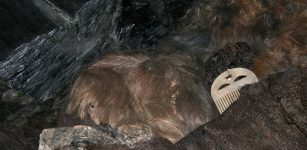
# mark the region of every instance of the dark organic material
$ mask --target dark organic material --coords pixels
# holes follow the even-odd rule
[[[307,107],[302,106],[302,103],[306,103],[307,99],[306,100],[307,91],[305,90],[307,85],[305,81],[307,74],[307,70],[303,70],[299,71],[295,70],[288,70],[286,72],[274,75],[259,83],[244,87],[240,92],[241,95],[237,102],[230,106],[221,117],[207,124],[202,126],[176,144],[177,147],[184,149],[202,150],[203,149],[288,149],[305,149],[307,145],[306,130],[307,120],[306,113]]]
[[[245,68],[250,68],[252,63],[252,59],[256,56],[256,51],[250,48],[248,44],[244,43],[237,43],[235,44],[227,44],[223,49],[219,50],[211,56],[207,62],[205,62],[204,68],[206,71],[206,77],[208,82],[209,88],[213,82],[217,77],[219,75],[228,69],[236,68],[240,67]]]

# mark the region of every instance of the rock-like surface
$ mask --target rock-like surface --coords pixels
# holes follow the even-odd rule
[[[89,1],[90,0],[48,0],[53,3],[60,8],[64,9],[66,11],[72,16],[74,16],[74,15],[85,3]]]
[[[27,42],[31,40],[40,34],[46,33],[50,31],[55,27],[53,23],[46,18],[44,16],[30,1],[10,0],[12,1],[0,0],[0,21],[1,19],[0,28],[0,61],[6,58],[10,54],[11,54],[14,49],[23,43]]]
[[[40,135],[40,139],[39,150],[48,150],[70,148],[84,148],[93,145],[123,145],[123,147],[127,147],[133,148],[140,143],[151,140],[153,137],[152,132],[140,132],[136,135],[132,137],[128,135],[113,135],[113,129],[107,126],[92,127],[88,126],[79,125],[79,126],[48,129],[43,130]]]
[[[44,129],[40,135],[40,139],[39,150],[50,150],[62,148],[74,147],[80,147],[85,146],[84,144],[88,142],[90,143],[97,144],[115,144],[116,140],[110,136],[107,132],[103,132],[94,128],[87,126],[76,126],[72,128],[68,127],[64,127],[55,129]]]
[[[40,102],[31,97],[23,95],[22,93],[11,89],[0,81],[0,145],[0,150],[23,149],[37,149],[38,145],[38,137],[41,131],[46,128],[55,127],[57,118],[57,110],[52,108],[53,100],[46,102]]]
[[[23,44],[15,50],[16,54],[12,55],[0,64],[0,78],[6,81],[10,87],[12,87],[25,93],[45,100],[51,98],[73,79],[78,70],[84,65],[93,61],[100,56],[102,52],[106,51],[102,46],[109,44],[110,36],[114,26],[115,26],[113,21],[120,6],[116,1],[102,1],[94,0],[77,13],[77,26],[68,30],[60,29],[56,29],[48,33],[39,36],[30,42]]]
[[[141,49],[145,53],[154,53],[153,49],[157,46],[159,39],[167,35],[168,30],[156,16],[153,11],[148,2],[123,1],[119,0],[115,1],[92,0],[85,4],[76,14],[74,18],[74,24],[69,28],[55,29],[46,34],[40,35],[31,41],[18,47],[12,55],[0,63],[0,78],[8,83],[9,86],[26,94],[45,100],[53,97],[66,86],[71,82],[75,75],[82,66],[94,61],[106,53],[131,50],[134,49]]]

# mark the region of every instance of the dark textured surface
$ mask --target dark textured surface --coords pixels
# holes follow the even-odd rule
[[[143,48],[152,52],[152,48],[158,44],[158,39],[166,35],[167,29],[158,21],[152,11],[149,17],[146,8],[139,11],[137,6],[143,7],[142,3],[136,3],[130,9],[130,5],[124,5],[130,13],[135,14],[134,10],[142,15],[131,16],[127,19],[120,19],[123,8],[121,1],[92,0],[83,7],[76,15],[76,25],[68,29],[55,29],[40,35],[28,42],[15,49],[13,53],[0,64],[0,78],[4,80],[9,86],[1,86],[1,100],[0,123],[1,130],[0,149],[37,149],[38,145],[39,134],[43,129],[53,127],[57,125],[61,126],[61,115],[63,112],[58,109],[65,109],[66,105],[66,90],[69,86],[75,75],[82,66],[94,61],[103,54],[125,50],[130,50],[130,47],[124,44],[139,38],[143,42],[133,43],[134,48]],[[37,23],[36,18],[31,14],[24,13],[25,18],[34,17],[30,19]],[[148,18],[137,23],[133,21],[146,17]],[[138,28],[131,31],[129,27],[136,25]],[[120,21],[126,22],[125,26],[120,26]],[[22,93],[36,97],[35,98],[22,95]],[[23,24],[19,24],[18,28],[23,28]],[[155,21],[147,23],[147,19]],[[33,8],[37,12],[36,16],[41,14]],[[43,28],[37,28],[33,26],[39,31]],[[71,125],[78,123],[72,121]],[[10,89],[9,87],[19,91],[19,92]],[[35,32],[34,34],[41,34]],[[58,6],[60,7],[59,1]],[[49,21],[43,22],[48,23]]]
[[[119,23],[118,25],[117,32],[120,36],[119,37],[120,40],[127,39],[125,43],[123,43],[126,47],[131,48],[140,48],[152,50],[157,44],[159,39],[164,36],[168,34],[168,30],[157,17],[154,13],[153,9],[148,1],[136,0],[123,0],[122,5],[123,11],[119,19]]]
[[[0,64],[0,78],[8,83],[8,85],[29,95],[45,100],[53,97],[72,81],[76,73],[84,65],[94,61],[105,53],[112,53],[120,51],[136,49],[142,49],[142,52],[152,54],[154,53],[153,49],[158,45],[160,39],[168,34],[168,30],[155,15],[149,2],[143,1],[106,1],[92,0],[82,7],[76,14],[76,25],[68,29],[55,29],[47,34],[43,34],[17,48],[14,53]]]
[[[97,58],[101,55],[101,49],[105,51],[102,46],[108,43],[109,37],[112,31],[113,22],[112,21],[117,7],[116,2],[106,1],[97,1],[97,0],[90,3],[79,12],[77,22],[78,27],[67,30],[56,29],[46,34],[39,36],[30,42],[26,43],[15,50],[16,53],[8,58],[0,64],[0,78],[4,80],[12,87],[25,93],[45,100],[53,96],[57,93],[74,78],[74,76],[81,66],[95,60]]]
[[[1,19],[0,28],[0,61],[2,60],[17,47],[23,43],[29,41],[37,36],[37,35],[48,32],[54,28],[54,26],[51,21],[47,20],[39,10],[39,9],[35,8],[33,4],[29,1],[11,0],[13,1],[0,0],[0,21]]]
[[[5,47],[16,48],[19,44],[34,39],[16,49],[12,55],[0,64],[0,78],[6,81],[11,87],[29,95],[48,101],[44,101],[23,95],[5,86],[0,86],[1,99],[0,104],[0,149],[37,149],[38,145],[39,133],[45,128],[55,127],[58,117],[58,109],[65,109],[65,98],[55,96],[60,93],[66,96],[65,91],[73,79],[76,72],[102,55],[135,48],[149,54],[155,54],[155,48],[166,35],[168,37],[160,47],[162,52],[168,53],[170,49],[185,51],[189,54],[197,55],[198,52],[205,53],[204,57],[200,56],[201,63],[205,62],[212,51],[216,51],[218,49],[205,49],[212,43],[224,48],[224,41],[210,41],[212,33],[204,32],[215,15],[205,18],[208,12],[219,12],[217,21],[221,21],[227,25],[228,16],[222,8],[227,8],[229,3],[210,1],[215,6],[211,9],[209,1],[163,0],[152,1],[138,0],[127,1],[92,0],[76,14],[76,25],[68,29],[57,29],[53,30],[50,21],[44,19],[38,11],[30,6],[28,1],[8,1],[0,0],[1,33],[0,35],[1,53],[0,57],[4,58],[9,50]],[[259,84],[243,89],[244,96],[237,102],[221,117],[199,128],[174,146],[162,141],[150,142],[137,146],[141,149],[151,148],[156,149],[273,149],[304,149],[306,145],[306,123],[307,91],[306,80],[306,71],[299,73],[295,72],[273,76]],[[213,75],[211,78],[230,66],[242,65],[248,67],[250,56],[254,52],[243,45],[243,49],[248,53],[236,53],[236,47],[225,52],[221,50],[220,54],[232,55],[230,57],[213,62],[211,69]],[[275,22],[274,13],[279,15],[278,10],[275,6],[270,15],[264,16],[264,27],[256,25],[255,31],[261,30],[260,38],[262,44],[266,36],[275,32],[268,32],[279,21]],[[77,11],[83,1],[75,6],[70,6],[73,2],[53,0],[58,6],[71,13]],[[230,42],[243,40],[239,37],[233,38],[232,32],[226,32],[225,37],[231,37]],[[128,147],[117,145],[108,145],[109,149],[120,148],[124,149]],[[100,149],[106,147],[99,145],[89,145],[93,148]],[[287,12],[295,11],[297,7],[293,4]],[[217,30],[222,29],[220,25],[215,27],[213,22],[212,28]],[[191,12],[189,9],[194,2],[200,2],[195,5]],[[193,17],[183,15],[186,9]],[[240,33],[246,33],[245,29],[239,28]],[[258,45],[257,41],[248,44]],[[244,41],[251,41],[248,36]],[[248,30],[248,34],[255,34]],[[177,26],[177,21],[182,23]],[[201,15],[197,15],[198,11]]]
[[[158,18],[161,20],[164,25],[169,26],[176,25],[180,19],[186,15],[186,11],[190,9],[195,1],[196,0],[148,0]]]
[[[204,67],[203,67],[206,71],[206,78],[208,82],[209,88],[213,82],[218,76],[219,75],[228,69],[236,68],[240,67],[245,68],[250,68],[252,64],[252,59],[256,56],[256,52],[255,50],[250,48],[248,44],[244,43],[237,43],[233,44],[227,44],[223,49],[219,50],[212,55],[208,60],[208,61],[204,62]]]
[[[18,92],[7,88],[0,88],[0,96],[2,99],[0,102],[0,106],[1,110],[0,115],[0,150],[23,149],[38,149],[38,143],[39,135],[43,129],[52,127],[56,126],[57,115],[57,111],[52,108],[53,100],[48,102],[40,102],[36,101],[31,97],[25,96]],[[2,87],[1,83],[0,87]]]
[[[89,1],[90,0],[49,0],[49,1],[54,3],[54,4],[60,8],[65,10],[66,11],[72,16],[74,16],[74,15],[85,3]]]
[[[307,101],[306,96],[306,85],[303,79],[306,79],[306,70],[302,71],[289,70],[283,73],[274,75],[259,83],[244,87],[241,91],[241,95],[237,102],[230,106],[221,117],[207,124],[202,126],[176,144],[176,146],[185,149],[305,149],[307,145],[306,130],[306,114],[306,107],[304,108],[301,103]]]

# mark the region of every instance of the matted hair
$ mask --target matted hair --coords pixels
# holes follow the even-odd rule
[[[67,112],[72,113],[76,113],[82,119],[89,117],[97,124],[106,123],[116,127],[121,124],[125,123],[127,121],[131,121],[138,118],[133,118],[135,117],[132,105],[132,98],[120,74],[119,74],[112,70],[108,69],[100,69],[96,67],[92,67],[80,72],[79,76],[75,82],[71,90],[70,101],[67,108]]]
[[[307,67],[307,10],[306,10],[285,18],[285,23],[278,28],[275,35],[271,40],[272,45],[261,51],[263,52],[259,56],[255,58],[252,69],[258,77],[263,78],[275,73],[284,71],[290,68],[303,68]]]
[[[96,124],[107,123],[114,127],[119,127],[123,125],[141,123],[149,126],[156,135],[163,137],[173,142],[177,141],[199,126],[211,120],[217,115],[217,111],[206,90],[199,74],[194,70],[191,58],[188,56],[176,54],[166,56],[162,55],[152,58],[140,54],[128,55],[116,54],[118,55],[108,55],[85,70],[80,72],[79,76],[75,82],[71,91],[71,98],[66,112],[73,113],[77,113],[80,118],[90,117]]]

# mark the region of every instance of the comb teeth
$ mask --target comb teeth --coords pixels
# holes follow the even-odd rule
[[[214,81],[211,86],[211,96],[217,108],[221,115],[232,103],[234,103],[240,96],[240,94],[239,89],[248,84],[252,84],[258,82],[258,79],[256,75],[251,71],[247,69],[243,68],[232,68],[234,69],[229,69],[218,76]]]
[[[223,97],[219,99],[216,101],[215,102],[219,111],[221,114],[234,102],[238,99],[240,95],[239,90],[235,90],[237,91],[234,91],[230,93],[229,93]]]
[[[238,88],[237,90],[227,93],[227,94],[215,101],[214,101],[218,109],[218,110],[220,113],[221,114],[233,103],[240,97],[240,93]],[[252,84],[257,82],[258,81],[254,81],[247,84]]]

